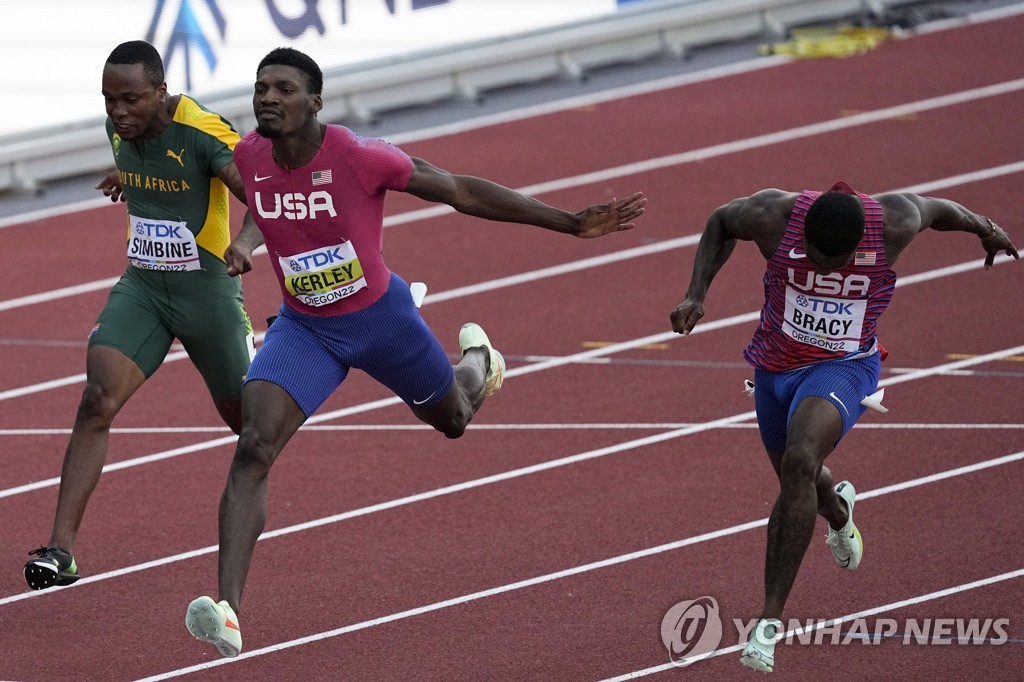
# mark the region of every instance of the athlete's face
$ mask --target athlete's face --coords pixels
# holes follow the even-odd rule
[[[279,138],[293,134],[309,125],[323,106],[321,95],[309,93],[307,77],[303,72],[295,67],[277,64],[270,64],[259,70],[254,88],[253,108],[257,123],[256,131],[266,138]]]
[[[123,140],[132,140],[155,136],[154,130],[159,126],[159,115],[166,103],[166,84],[162,83],[155,87],[146,75],[142,64],[105,64],[102,79],[102,93],[104,97],[106,112],[113,122],[115,130]]]

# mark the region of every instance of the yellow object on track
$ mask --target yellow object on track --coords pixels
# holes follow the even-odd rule
[[[800,58],[839,58],[863,54],[889,40],[900,37],[900,31],[896,28],[878,27],[868,28],[848,26],[841,26],[837,28],[809,28],[793,29],[790,33],[792,39],[784,42],[760,45],[759,52],[765,55],[785,54]]]

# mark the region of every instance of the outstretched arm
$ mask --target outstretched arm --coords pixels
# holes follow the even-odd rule
[[[1002,252],[1019,260],[1019,253],[1004,230],[984,215],[978,214],[951,200],[921,196],[911,193],[881,194],[878,199],[885,209],[886,248],[888,261],[892,264],[903,250],[917,234],[928,228],[943,232],[952,231],[967,232],[978,236],[986,253],[985,268],[990,268],[993,264],[995,256]]]
[[[738,240],[753,240],[767,257],[776,249],[785,226],[792,195],[775,189],[767,189],[745,198],[735,199],[713,211],[709,217],[696,251],[691,280],[684,299],[670,314],[673,331],[687,336],[704,314],[704,301],[712,281],[731,255]]]
[[[414,169],[405,191],[427,201],[448,204],[461,213],[490,220],[533,225],[583,238],[591,238],[614,232],[632,229],[635,225],[634,220],[643,214],[647,199],[640,193],[602,205],[592,205],[576,214],[550,206],[540,201],[488,180],[479,177],[451,174],[420,159],[413,157]]]

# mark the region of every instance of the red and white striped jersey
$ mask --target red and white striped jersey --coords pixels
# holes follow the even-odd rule
[[[885,253],[883,233],[883,208],[874,198],[858,192],[865,209],[865,232],[852,261],[841,269],[825,275],[817,274],[804,253],[804,221],[808,208],[823,192],[805,190],[797,197],[782,242],[768,261],[764,278],[765,301],[758,326],[752,340],[744,352],[745,359],[756,368],[777,372],[791,370],[821,361],[864,357],[878,351],[876,336],[876,322],[889,304],[895,287],[896,274],[889,268]]]

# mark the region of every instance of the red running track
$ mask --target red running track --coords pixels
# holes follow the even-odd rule
[[[246,654],[228,662],[188,636],[181,621],[189,599],[215,589],[216,508],[233,447],[189,362],[172,358],[116,421],[106,473],[89,507],[76,550],[85,579],[68,589],[29,593],[20,576],[25,553],[48,536],[63,449],[81,389],[85,336],[105,298],[104,281],[123,269],[121,208],[108,207],[0,229],[4,255],[0,433],[6,454],[0,476],[0,544],[8,555],[0,575],[0,680],[162,679],[600,680],[624,675],[732,679],[753,676],[737,664],[735,619],[748,620],[760,609],[765,520],[777,488],[759,443],[741,381],[751,374],[740,358],[760,306],[762,261],[750,245],[741,245],[712,288],[704,323],[687,339],[671,336],[667,316],[683,294],[703,220],[713,207],[766,186],[820,188],[841,178],[868,193],[903,188],[948,197],[988,213],[1022,242],[1015,220],[1024,159],[1019,113],[1024,106],[1024,17],[1009,17],[894,42],[862,57],[836,61],[787,62],[404,145],[407,151],[455,171],[484,175],[570,208],[643,189],[651,202],[636,231],[591,242],[444,213],[410,214],[426,205],[402,194],[391,198],[385,257],[396,272],[431,286],[423,315],[454,355],[458,325],[470,318],[483,324],[511,364],[507,386],[484,406],[465,438],[451,442],[423,428],[382,388],[355,374],[288,447],[271,477],[270,536],[259,543],[241,614]],[[817,620],[870,612],[869,620],[1008,618],[1003,645],[905,645],[898,636],[870,645],[840,634],[846,645],[780,644],[776,674],[786,678],[1013,678],[1024,633],[1024,558],[1013,540],[1020,522],[1012,503],[1024,470],[1019,263],[981,270],[982,251],[972,237],[926,233],[896,267],[902,284],[879,329],[891,356],[885,371],[887,415],[868,413],[828,462],[863,493],[856,514],[866,542],[865,562],[854,575],[836,570],[818,532],[791,597],[786,617]],[[717,598],[725,624],[720,654],[682,670],[671,667],[660,637],[661,619],[673,603],[706,595]],[[248,308],[257,322],[274,313],[280,298],[262,259],[245,279]],[[65,287],[100,281],[94,291],[65,296]]]

